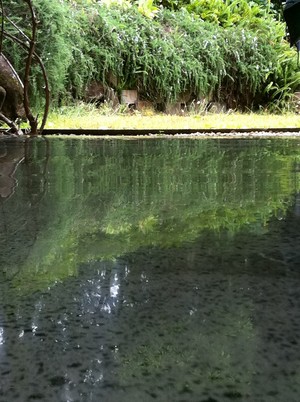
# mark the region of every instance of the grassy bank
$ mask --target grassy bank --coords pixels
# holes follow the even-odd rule
[[[280,114],[248,113],[223,113],[217,114],[209,113],[182,115],[176,115],[156,114],[151,111],[127,113],[105,113],[101,110],[88,105],[84,107],[58,109],[50,114],[46,128],[60,128],[64,129],[68,128],[75,129],[81,128],[86,129],[165,129],[169,128],[176,129],[190,129],[229,128],[277,128],[300,127],[300,115],[293,113]]]

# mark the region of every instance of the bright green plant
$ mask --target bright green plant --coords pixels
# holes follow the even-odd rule
[[[157,7],[153,4],[153,0],[139,0],[137,4],[138,6],[138,11],[145,16],[149,18],[153,18],[158,12],[158,7]]]
[[[266,29],[269,25],[270,21],[274,22],[274,17],[272,13],[268,12],[268,8],[252,1],[244,0],[241,1],[237,0],[191,0],[190,4],[186,6],[187,10],[200,16],[205,21],[215,24],[217,24],[225,28],[235,26],[241,26],[246,27],[249,29],[257,29],[261,30],[262,28]]]

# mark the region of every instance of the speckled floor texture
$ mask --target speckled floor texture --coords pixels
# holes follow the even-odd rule
[[[2,300],[0,317],[0,402],[51,401],[204,401],[298,401],[300,389],[300,281],[299,218],[292,220],[292,214],[289,221],[274,223],[274,239],[265,239],[267,244],[256,244],[254,239],[246,233],[222,251],[222,235],[209,235],[179,249],[147,249],[113,262],[98,262],[81,266],[79,277],[69,279],[48,291],[17,299],[17,307],[14,300]],[[278,240],[284,248],[278,256]],[[1,283],[1,294],[5,294],[3,287],[10,283]],[[214,253],[214,247],[221,247],[220,252]]]
[[[197,143],[181,143],[169,157],[165,177],[160,174],[165,167],[165,157],[148,184],[153,191],[144,186],[144,157],[151,169],[158,164],[156,144],[147,143],[66,144],[58,141],[49,144],[50,160],[45,160],[45,143],[40,141],[24,155],[14,152],[13,171],[5,183],[7,190],[0,206],[0,402],[230,402],[300,402],[300,194],[293,191],[298,176],[297,153],[298,142],[271,152],[268,144],[239,142],[226,160],[227,146],[219,142],[207,145],[206,151]],[[87,147],[89,159],[84,166],[75,159],[80,146]],[[126,172],[121,180],[118,174],[109,181],[110,173],[120,159]],[[213,182],[215,160],[224,160],[220,181]],[[213,230],[213,214],[206,220],[214,202],[214,210],[224,222]],[[118,198],[118,208],[111,209],[112,200],[122,183],[128,176]],[[97,188],[95,183],[106,165],[109,173]],[[130,225],[117,214],[125,210],[131,212]],[[156,201],[157,217],[147,212]],[[243,208],[235,215],[239,203],[248,207],[246,219]],[[76,196],[85,194],[85,210]],[[10,150],[6,147],[1,158],[7,162]],[[59,178],[70,173],[69,181],[60,183]],[[147,214],[143,221],[138,213],[143,207]],[[184,187],[189,177],[193,177],[192,187]],[[183,200],[182,188],[192,191]],[[123,200],[123,188],[131,189]],[[279,173],[286,168],[287,175],[283,179]],[[166,198],[158,193],[167,187]],[[86,222],[90,222],[89,231],[84,232]],[[233,207],[223,214],[230,201]],[[190,174],[188,168],[193,172],[197,169],[197,177]],[[176,151],[176,165],[171,164]],[[112,231],[116,226],[120,228],[118,234]],[[242,167],[245,174],[237,176]],[[172,180],[162,187],[169,176]],[[92,176],[96,168],[101,173]],[[189,227],[194,230],[189,239]],[[186,155],[191,155],[189,166]],[[181,171],[176,168],[181,160]],[[131,157],[132,146],[136,156]],[[139,225],[132,226],[135,218]]]

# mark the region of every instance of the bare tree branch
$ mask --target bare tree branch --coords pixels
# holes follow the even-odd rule
[[[33,55],[35,47],[36,36],[37,26],[37,20],[32,5],[31,0],[24,0],[27,4],[30,10],[31,17],[32,31],[32,35],[29,42],[29,49],[27,58],[26,63],[24,78],[24,106],[25,112],[31,128],[31,135],[38,135],[37,125],[38,125],[37,117],[34,117],[30,109],[29,102],[29,94],[28,96],[29,88],[29,79],[32,60]]]
[[[9,18],[6,14],[4,14],[5,18],[19,33],[23,36],[25,40],[29,42],[30,40],[30,39],[17,25],[14,21]],[[5,36],[5,31],[4,34]],[[1,1],[3,0],[0,0]]]
[[[2,53],[3,41],[4,25],[4,13],[3,2],[4,1],[0,0],[1,16],[1,25],[0,42],[0,53]]]
[[[27,56],[24,77],[22,85],[24,84],[23,103],[26,117],[30,125],[31,134],[34,135],[41,134],[45,126],[49,111],[50,103],[50,92],[47,74],[43,63],[40,57],[36,54],[35,49],[38,23],[31,0],[23,0],[29,8],[31,19],[31,37],[25,34],[22,29],[18,27],[19,26],[4,13],[3,0],[0,0],[0,9],[2,20],[1,20],[0,43],[0,54],[2,54],[2,50],[3,36],[22,46],[27,52]],[[33,58],[37,61],[41,69],[44,82],[45,98],[44,112],[43,114],[42,123],[38,129],[38,118],[34,117],[30,108],[29,99],[30,73]],[[7,20],[21,36],[20,38],[5,31],[4,26],[4,20]],[[15,124],[0,112],[0,119],[10,126],[18,134],[21,132]]]
[[[38,131],[40,135],[41,134],[45,126],[49,111],[50,105],[50,91],[48,78],[45,67],[41,59],[37,53],[33,51],[33,56],[37,61],[41,68],[44,81],[45,85],[45,101],[44,112],[42,122],[40,127]],[[12,35],[6,32],[4,32],[4,36],[8,38],[22,46],[24,49],[29,50],[29,45],[23,42],[19,38]],[[19,29],[18,29],[21,34],[23,32]],[[27,37],[24,33],[23,35],[27,38]]]
[[[12,121],[9,119],[4,115],[0,112],[0,120],[7,124],[12,130],[13,128],[13,132],[18,135],[22,135],[23,134],[19,127]]]

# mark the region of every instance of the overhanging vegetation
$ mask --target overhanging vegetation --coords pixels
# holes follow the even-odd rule
[[[274,10],[260,2],[221,0],[210,1],[194,0],[184,6],[173,2],[162,7],[151,2],[77,1],[33,0],[40,23],[37,50],[45,63],[48,72],[53,102],[57,105],[71,103],[77,99],[84,99],[86,89],[92,81],[99,82],[119,95],[122,89],[136,88],[141,98],[158,103],[178,102],[196,103],[199,99],[224,103],[230,108],[242,110],[264,108],[280,111],[288,105],[293,93],[299,86],[300,74],[297,70],[295,53],[284,39],[286,26],[275,17]],[[31,96],[39,107],[41,74],[35,70]],[[18,70],[25,69],[19,48],[12,46],[9,51],[9,56]],[[11,9],[19,16],[19,2],[12,1]]]

